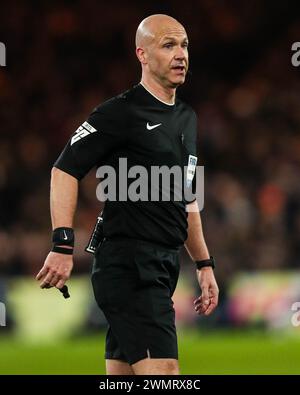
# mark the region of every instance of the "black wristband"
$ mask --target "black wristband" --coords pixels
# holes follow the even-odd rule
[[[211,255],[209,259],[208,259],[196,261],[195,262],[197,269],[200,270],[204,267],[212,267],[214,270],[215,266],[215,261],[213,257]]]
[[[60,227],[53,230],[52,239],[54,246],[61,245],[65,245],[74,247],[74,242],[75,240],[74,235],[74,231],[72,228],[64,227]]]
[[[67,248],[61,247],[54,245],[51,251],[54,252],[55,252],[68,255],[72,255],[73,253],[73,248],[71,249],[72,248]]]

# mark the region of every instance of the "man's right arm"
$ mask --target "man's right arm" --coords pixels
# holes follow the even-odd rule
[[[78,191],[78,180],[74,177],[63,171],[53,166],[51,174],[50,201],[50,205],[52,225],[53,229],[60,227],[73,227],[73,220],[76,207],[77,203]]]
[[[55,229],[59,227],[67,227],[72,228],[74,215],[77,203],[78,189],[78,180],[67,173],[53,166],[51,174],[50,205],[52,224],[52,228]],[[42,268],[36,277],[36,281],[40,281],[40,288],[46,288],[53,287],[62,288],[67,280],[69,279],[73,266],[73,256],[54,252],[50,252],[48,255]],[[67,246],[64,246],[61,244],[62,247],[71,248]]]
[[[79,181],[94,167],[103,165],[112,153],[120,147],[127,139],[126,135],[123,131],[122,125],[120,121],[124,122],[126,104],[124,100],[119,99],[109,101],[95,109],[85,122],[79,127],[71,137],[53,167],[51,177],[50,205],[52,224],[53,229],[62,228],[73,228],[73,219],[77,203]],[[36,277],[42,288],[48,288],[54,286],[61,289],[70,276],[73,265],[73,259],[72,255],[51,251],[48,255],[42,268]],[[71,248],[56,243],[57,249],[60,247]]]

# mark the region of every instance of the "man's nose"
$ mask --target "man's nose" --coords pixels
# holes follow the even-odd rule
[[[177,47],[175,55],[175,59],[180,60],[182,60],[186,58],[187,56],[183,48],[181,47]]]

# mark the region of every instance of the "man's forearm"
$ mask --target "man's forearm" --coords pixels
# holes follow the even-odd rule
[[[76,207],[77,203],[78,191],[78,180],[72,176],[64,172],[57,168],[53,167],[51,174],[50,204],[52,224],[53,229],[60,227],[73,227],[73,220]]]
[[[197,210],[193,210],[188,213],[188,237],[185,243],[185,247],[191,257],[194,261],[208,259],[210,256],[205,241],[203,234],[202,225],[199,209]],[[198,206],[197,201],[190,203]]]

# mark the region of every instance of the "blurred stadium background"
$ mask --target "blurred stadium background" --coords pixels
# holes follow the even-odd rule
[[[0,374],[87,374],[105,373],[103,356],[105,320],[94,304],[90,282],[91,258],[84,250],[100,207],[95,195],[97,181],[93,172],[82,181],[76,221],[76,248],[74,272],[70,284],[71,299],[65,301],[57,290],[40,290],[34,278],[50,248],[49,182],[51,166],[69,137],[97,104],[139,82],[140,70],[134,52],[134,34],[140,20],[153,13],[166,13],[175,17],[185,25],[190,39],[191,74],[178,94],[193,106],[199,116],[200,164],[205,166],[205,205],[202,216],[207,243],[218,264],[216,274],[220,289],[220,306],[213,316],[199,319],[194,313],[192,302],[198,291],[193,265],[183,249],[181,256],[181,278],[174,298],[177,318],[182,373],[189,374],[300,374],[300,322],[297,316],[297,304],[300,300],[300,88],[299,69],[291,65],[291,44],[300,40],[300,20],[297,2],[247,1],[172,1],[163,6],[159,2],[117,1],[30,1],[1,2],[0,11],[0,39],[7,47],[7,67],[0,67],[0,300],[6,307],[6,326],[0,326]]]

